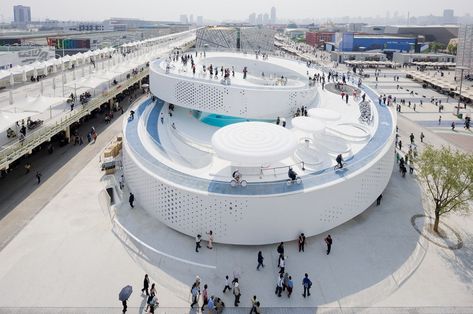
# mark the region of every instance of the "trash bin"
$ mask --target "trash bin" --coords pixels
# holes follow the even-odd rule
[[[460,113],[456,116],[460,119],[463,119],[463,113]]]

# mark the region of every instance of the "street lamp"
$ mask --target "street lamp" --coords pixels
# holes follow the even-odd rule
[[[463,75],[465,70],[469,70],[469,68],[464,66],[457,66],[456,69],[461,71],[460,89],[459,90],[459,98],[457,106],[457,116],[459,115],[460,111],[461,96],[462,90],[462,86],[464,75]]]

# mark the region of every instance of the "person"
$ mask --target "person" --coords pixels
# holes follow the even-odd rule
[[[211,229],[208,233],[206,233],[208,236],[208,241],[207,248],[209,249],[213,249],[213,233]]]
[[[126,313],[127,309],[127,300],[123,300],[122,303],[123,308],[122,311],[124,313]]]
[[[280,118],[278,115],[276,122],[277,125],[281,124],[280,123]]]
[[[410,137],[410,140],[411,144],[414,143],[414,136],[412,132],[409,137]]]
[[[282,297],[281,296],[283,285],[283,275],[284,274],[280,273],[277,280],[277,284],[276,286],[275,293],[278,297]]]
[[[451,126],[452,131],[456,130],[455,129],[455,123],[456,122],[452,121]]]
[[[264,269],[264,265],[263,262],[264,258],[262,254],[262,251],[259,251],[258,254],[257,260],[258,264],[256,269],[259,270],[260,267],[263,267]]]
[[[38,186],[39,185],[41,181],[41,177],[42,175],[41,173],[37,171],[35,176],[36,176]]]
[[[439,126],[441,123],[442,117],[440,114],[438,121]]]
[[[292,167],[289,167],[288,173],[288,177],[293,181],[295,181],[297,178],[297,174],[293,169]]]
[[[254,311],[255,314],[260,314],[261,312],[260,303],[258,300],[255,304]]]
[[[198,304],[198,298],[200,293],[199,288],[197,284],[198,283],[194,283],[191,289],[192,299],[191,307],[192,309],[195,304]]]
[[[302,294],[305,299],[306,296],[310,296],[310,289],[312,285],[312,283],[310,279],[309,278],[307,273],[305,273],[302,283],[303,287],[303,294]]]
[[[330,233],[325,239],[325,242],[327,246],[327,255],[329,255],[331,250],[332,240],[331,235],[330,237]]]
[[[214,296],[210,296],[210,298],[208,300],[207,306],[209,313],[213,313],[214,308],[215,310]]]
[[[342,154],[338,154],[336,158],[336,160],[338,168],[341,168],[339,169],[343,168],[343,159]]]
[[[400,139],[398,143],[399,150],[402,150],[402,142]]]
[[[298,246],[299,252],[304,252],[305,241],[306,239],[304,233],[302,233],[299,235],[298,242]]]
[[[231,291],[231,288],[229,284],[229,277],[227,274],[225,277],[225,285],[223,291],[223,293],[225,293],[227,289]]]
[[[196,244],[195,251],[198,252],[199,252],[199,248],[201,248],[201,236],[202,235],[198,234],[195,239]]]
[[[241,293],[238,281],[238,279],[236,279],[233,284],[233,293],[235,297],[234,302],[234,306],[237,307],[239,306]]]
[[[287,281],[286,286],[288,294],[288,298],[290,298],[291,295],[293,290],[293,283],[292,278],[293,277],[289,276]]]
[[[136,113],[132,110],[130,110],[130,120],[133,120],[134,119],[134,115]]]
[[[280,255],[284,255],[284,245],[282,241],[278,246],[277,249],[277,253]]]
[[[204,306],[208,304],[208,288],[207,284],[204,284],[204,288],[202,294],[203,299],[203,303],[201,307],[201,311],[203,312],[204,310]]]
[[[421,132],[420,137],[421,143],[423,143],[423,140],[425,136],[423,132]]]
[[[376,201],[376,205],[379,206],[381,202],[383,196],[381,195],[383,194],[380,194],[377,199]]]
[[[145,310],[146,313],[151,306],[153,302],[153,298],[156,296],[156,292],[155,283],[153,283],[149,292],[149,295],[147,299],[147,306]]]
[[[239,183],[241,178],[241,174],[237,168],[232,174],[232,178],[233,177],[235,181]]]
[[[250,299],[251,305],[251,307],[250,314],[255,313],[257,313],[255,307],[256,307],[256,303],[258,302],[256,295],[255,295]]]
[[[284,255],[280,255],[279,259],[279,263],[278,265],[280,269],[279,273],[282,274],[284,274],[285,270],[285,260]]]
[[[225,306],[224,302],[219,298],[217,297],[215,297],[214,300],[215,307],[217,314],[221,314],[222,313]]]
[[[133,193],[130,192],[129,197],[129,203],[132,209],[133,207],[134,209],[134,202],[135,198]]]
[[[145,274],[145,275],[143,283],[143,288],[141,290],[142,294],[144,292],[146,292],[146,295],[149,296],[149,285],[150,281],[148,275],[149,274]]]
[[[26,163],[24,167],[25,167],[25,172],[26,170],[25,174],[28,174],[29,173],[31,169],[31,165],[30,163]]]
[[[122,174],[119,179],[119,186],[120,190],[122,190],[124,186],[124,175]]]

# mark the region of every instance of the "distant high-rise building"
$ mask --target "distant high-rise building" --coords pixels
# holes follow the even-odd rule
[[[263,14],[258,14],[256,21],[256,24],[261,25],[263,24]]]
[[[196,20],[196,24],[199,26],[202,26],[204,24],[203,21],[203,16],[197,16]]]
[[[13,7],[14,11],[14,24],[19,25],[25,25],[31,22],[31,11],[30,7],[20,5],[16,5]]]
[[[443,23],[447,24],[451,24],[457,22],[455,21],[454,10],[450,9],[445,9],[443,12]]]
[[[272,25],[276,24],[276,9],[277,8],[273,7],[271,9],[271,24],[274,24]]]
[[[469,69],[464,72],[464,76],[465,75],[473,73],[473,24],[469,24],[465,25],[461,25],[458,34],[458,43],[456,63],[457,66],[466,67]],[[459,78],[462,72],[458,69],[456,71],[456,77]]]
[[[188,19],[187,15],[183,14],[181,15],[180,16],[180,23],[184,24],[188,24]]]
[[[266,12],[263,16],[263,24],[265,25],[269,24],[270,20],[269,22],[269,14],[267,13]]]
[[[256,23],[256,13],[251,13],[249,16],[249,24],[255,25]]]
[[[194,18],[193,14],[190,14],[189,18],[189,22],[190,24],[194,24]]]

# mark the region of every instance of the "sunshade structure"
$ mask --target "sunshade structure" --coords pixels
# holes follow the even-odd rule
[[[0,111],[0,132],[2,132],[12,126],[18,121],[22,120],[35,115],[37,113],[31,112],[18,112],[20,113],[6,112]]]
[[[60,105],[65,103],[67,99],[60,97],[48,97],[40,95],[36,97],[26,97],[24,100],[5,107],[0,108],[0,112],[18,113],[25,112],[41,113],[49,109],[54,108]]]

